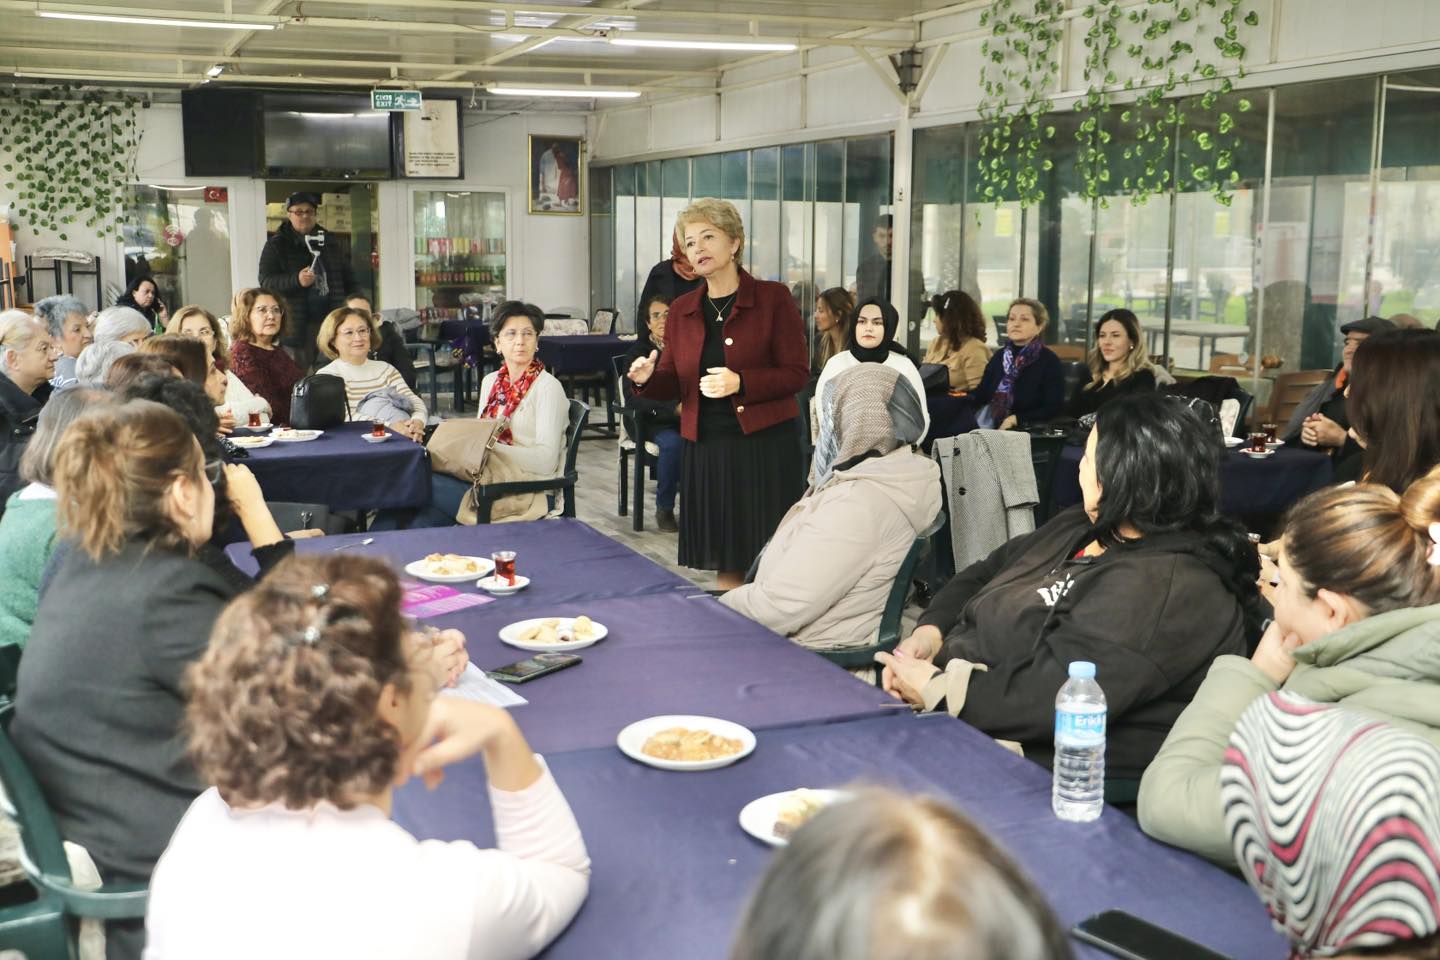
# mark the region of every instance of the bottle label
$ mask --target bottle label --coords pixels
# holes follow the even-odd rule
[[[1056,711],[1055,732],[1055,741],[1067,746],[1090,747],[1103,745],[1105,740],[1107,714],[1105,710],[1078,710],[1060,709]]]

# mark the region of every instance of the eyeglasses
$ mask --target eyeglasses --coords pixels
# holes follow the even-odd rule
[[[499,339],[506,342],[513,342],[517,340],[536,340],[538,335],[533,329],[524,328],[508,330],[500,334]]]
[[[204,472],[207,479],[212,486],[218,484],[223,474],[224,462],[219,460],[205,462],[204,467]]]
[[[264,315],[283,316],[282,308],[277,307],[255,307],[252,312]]]

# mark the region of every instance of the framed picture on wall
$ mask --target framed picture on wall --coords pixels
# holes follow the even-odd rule
[[[583,215],[582,152],[582,139],[578,137],[530,134],[529,139],[529,153],[528,210],[530,214]]]

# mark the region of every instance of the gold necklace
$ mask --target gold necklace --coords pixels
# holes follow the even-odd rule
[[[705,297],[717,314],[716,322],[722,324],[726,318],[724,311],[707,292]],[[738,291],[725,297],[720,297],[721,301],[729,298],[730,302],[726,304],[724,309],[729,309],[733,306],[735,299],[738,295]]]

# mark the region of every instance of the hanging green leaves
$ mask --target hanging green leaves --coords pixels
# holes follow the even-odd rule
[[[1243,76],[1244,32],[1259,26],[1259,14],[1241,8],[1248,0],[1089,0],[1082,9],[1057,0],[995,0],[980,19],[991,32],[982,44],[979,191],[986,201],[1017,200],[1026,207],[1045,199],[1041,172],[1052,167],[1041,154],[1056,128],[1044,120],[1053,108],[1065,20],[1084,30],[1083,93],[1073,105],[1081,117],[1074,128],[1078,147],[1074,160],[1083,195],[1101,200],[1119,193],[1140,200],[1176,189],[1210,191],[1224,204],[1240,178],[1232,165],[1240,144],[1234,112],[1250,109],[1248,100],[1231,98],[1234,76]]]
[[[4,193],[14,198],[15,214],[34,232],[49,231],[68,242],[70,228],[79,223],[98,236],[119,235],[125,190],[134,178],[134,165],[140,138],[136,98],[111,92],[83,91],[70,84],[43,89],[15,90],[12,96],[0,102],[0,129],[7,130],[7,147],[13,159],[4,165]]]

